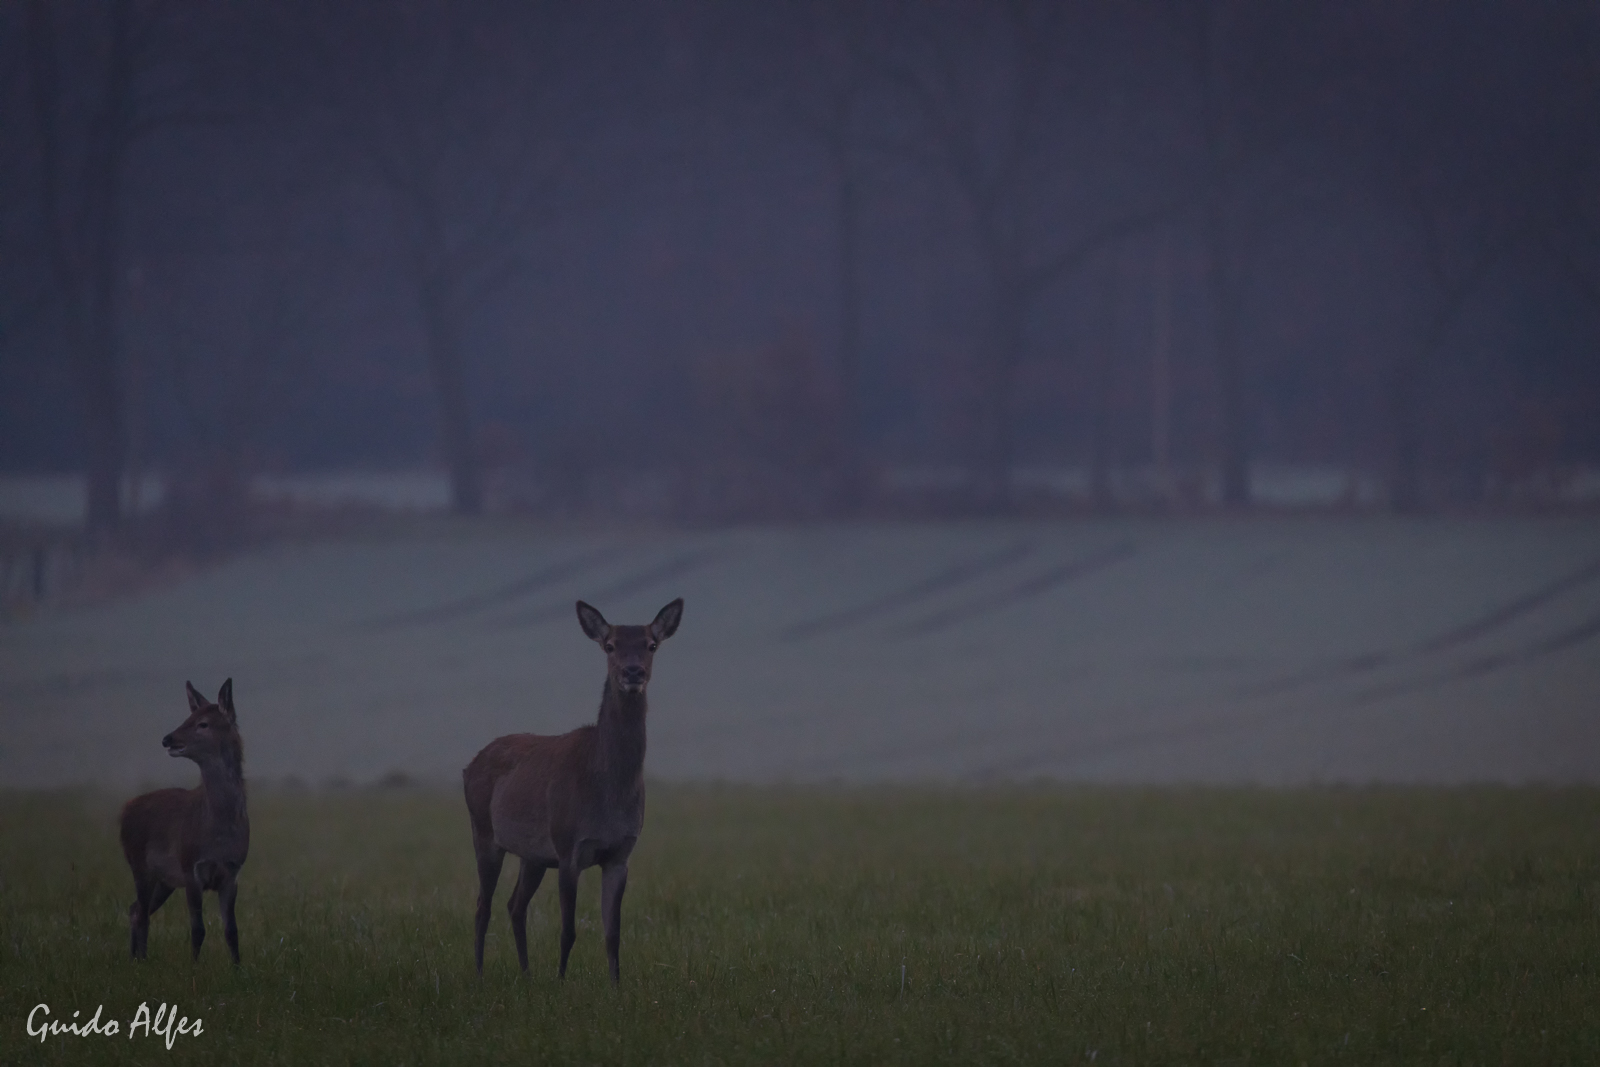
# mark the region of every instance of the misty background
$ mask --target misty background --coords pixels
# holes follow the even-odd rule
[[[453,510],[729,519],[835,516],[873,509],[1002,513],[1052,501],[1085,507],[1251,505],[1275,463],[1324,471],[1321,501],[1400,509],[1563,498],[1600,451],[1600,128],[1600,14],[1594,4],[979,3],[188,4],[36,1],[0,10],[0,469],[87,474],[87,524],[112,530],[128,512],[132,483],[151,476],[220,508],[254,476],[341,469],[443,471]]]
[[[254,772],[273,777],[449,776],[495,732],[566,729],[590,716],[600,669],[570,615],[577,596],[630,623],[685,595],[685,625],[657,666],[651,773],[761,779],[1069,777],[1114,780],[1589,780],[1599,776],[1594,644],[1600,624],[1600,3],[951,2],[239,2],[16,0],[0,6],[0,603],[0,781],[22,785],[176,775],[158,749],[190,676],[205,691],[234,676]]]

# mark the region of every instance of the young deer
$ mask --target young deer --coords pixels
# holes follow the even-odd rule
[[[205,934],[201,897],[205,890],[217,891],[225,926],[225,937],[235,965],[239,963],[238,935],[235,917],[236,877],[248,854],[249,830],[242,766],[243,754],[229,678],[222,686],[216,703],[210,703],[186,682],[190,714],[184,723],[161,740],[171,756],[189,758],[199,765],[202,785],[192,790],[169,788],[138,796],[125,804],[120,823],[122,849],[135,879],[136,899],[129,909],[132,957],[146,958],[150,917],[177,888],[185,891],[189,910],[193,955],[197,959]]]
[[[649,626],[610,626],[597,609],[579,600],[575,608],[584,633],[603,647],[607,658],[607,674],[597,722],[558,736],[518,734],[498,738],[483,748],[462,773],[480,882],[475,925],[475,960],[480,975],[492,899],[506,852],[520,856],[520,874],[507,905],[522,972],[527,973],[526,918],[528,905],[548,868],[557,868],[562,923],[559,974],[564,977],[575,934],[575,906],[580,871],[598,864],[602,870],[602,917],[611,980],[619,981],[620,916],[630,857],[643,825],[646,690],[656,649],[679,628],[683,604],[680,597],[663,608]]]

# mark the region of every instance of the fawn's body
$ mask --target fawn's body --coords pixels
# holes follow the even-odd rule
[[[193,759],[200,767],[202,784],[194,789],[169,788],[138,796],[125,804],[120,821],[121,844],[135,882],[136,898],[129,910],[132,957],[145,958],[150,917],[176,889],[184,889],[190,915],[192,951],[197,959],[205,935],[201,895],[207,890],[218,892],[228,947],[235,963],[239,962],[237,923],[235,919],[236,877],[249,852],[249,826],[242,768],[243,754],[234,709],[230,679],[223,685],[216,704],[206,701],[190,684],[187,689],[191,712],[188,721],[162,739],[171,756]]]
[[[498,738],[483,748],[462,773],[480,882],[475,929],[475,959],[480,974],[492,899],[507,851],[521,859],[519,878],[507,904],[522,971],[527,971],[526,910],[547,869],[557,869],[562,923],[559,973],[564,976],[575,935],[575,907],[579,872],[595,864],[602,868],[602,914],[610,976],[619,979],[620,913],[630,855],[643,827],[646,692],[654,650],[678,628],[683,601],[674,600],[647,626],[610,626],[596,610],[578,601],[578,616],[585,633],[606,649],[608,670],[597,722],[558,736],[519,734]]]

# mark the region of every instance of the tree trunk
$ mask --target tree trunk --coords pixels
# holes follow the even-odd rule
[[[1202,231],[1207,250],[1212,293],[1214,353],[1219,394],[1221,503],[1227,509],[1246,509],[1251,503],[1249,417],[1242,353],[1239,348],[1240,321],[1243,313],[1244,256],[1237,227],[1228,216],[1234,193],[1232,175],[1238,166],[1231,127],[1233,105],[1228,67],[1232,6],[1224,0],[1203,5],[1198,55],[1206,159],[1205,206]]]
[[[1116,357],[1115,347],[1120,339],[1120,328],[1123,316],[1127,279],[1120,270],[1106,275],[1100,299],[1103,312],[1103,334],[1092,347],[1093,354],[1088,385],[1090,406],[1090,474],[1089,485],[1091,506],[1096,512],[1109,513],[1114,507],[1114,494],[1111,479],[1111,395]]]
[[[1013,503],[1011,487],[1014,442],[1010,406],[1013,379],[1022,348],[1025,305],[1016,286],[1001,279],[993,302],[989,349],[981,367],[977,403],[975,457],[971,497],[974,508],[981,513],[993,514],[1008,511]]]
[[[1392,422],[1392,441],[1394,449],[1389,489],[1390,510],[1403,514],[1415,513],[1422,508],[1421,474],[1421,388],[1422,368],[1421,359],[1402,359],[1391,376],[1390,410]]]
[[[1111,462],[1110,433],[1110,387],[1112,358],[1108,345],[1104,343],[1098,347],[1092,381],[1090,495],[1091,505],[1096,512],[1105,513],[1112,511],[1115,503],[1110,474]]]
[[[1159,494],[1168,503],[1172,502],[1174,487],[1171,465],[1172,379],[1171,365],[1170,248],[1163,242],[1154,266],[1154,288],[1153,331],[1151,341],[1151,458]]]
[[[474,440],[466,389],[464,364],[460,348],[460,326],[446,284],[435,280],[424,281],[420,300],[429,364],[439,408],[439,420],[442,448],[450,477],[452,514],[471,516],[482,514],[484,505],[480,464]]]
[[[1215,200],[1215,192],[1207,213],[1206,237],[1213,302],[1213,341],[1219,398],[1221,499],[1223,506],[1230,509],[1247,509],[1252,501],[1250,474],[1250,448],[1246,391],[1239,341],[1239,323],[1242,312],[1237,271],[1225,234],[1224,207]]]
[[[132,9],[130,0],[113,0],[108,9],[108,44],[99,114],[86,130],[86,159],[74,211],[63,208],[66,189],[60,149],[60,93],[57,48],[51,5],[41,0],[30,5],[28,15],[30,62],[40,152],[41,212],[49,232],[57,293],[63,304],[66,338],[82,404],[87,505],[84,524],[91,534],[111,533],[121,524],[121,487],[126,459],[126,413],[120,369],[117,296],[121,250],[121,187],[133,101]]]
[[[866,498],[865,425],[860,349],[861,303],[858,255],[859,243],[859,176],[850,159],[839,160],[838,189],[838,271],[840,311],[839,385],[841,398],[839,456],[841,484],[841,508],[847,514],[859,514]]]
[[[1219,390],[1221,395],[1221,500],[1224,506],[1231,509],[1244,509],[1250,506],[1252,499],[1249,465],[1250,461],[1247,424],[1248,418],[1243,393],[1241,360],[1235,333],[1231,325],[1217,330],[1217,357]]]
[[[1399,359],[1390,380],[1390,409],[1394,450],[1388,495],[1391,510],[1400,513],[1412,513],[1422,509],[1423,393],[1427,375],[1444,347],[1451,327],[1473,290],[1508,247],[1509,243],[1486,250],[1452,285],[1441,285],[1443,294],[1413,355]]]
[[[91,534],[115,532],[122,519],[121,491],[126,455],[126,420],[118,364],[113,308],[103,308],[95,318],[112,320],[93,322],[94,334],[80,349],[79,369],[86,419],[87,500],[86,525]]]
[[[84,328],[80,336],[79,367],[88,424],[87,527],[92,531],[113,531],[121,522],[121,488],[126,458],[126,417],[119,357],[118,300],[121,251],[121,178],[125,157],[131,73],[129,0],[120,0],[111,7],[111,36],[103,119],[104,125],[86,176],[88,271]]]

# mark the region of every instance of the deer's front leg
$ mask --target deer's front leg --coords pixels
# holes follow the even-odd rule
[[[225,927],[225,939],[235,965],[240,963],[237,926],[235,914],[235,904],[237,893],[237,885],[236,878],[230,874],[218,891],[220,907]]]
[[[206,934],[202,911],[203,889],[192,877],[185,886],[186,896],[190,917],[192,951],[193,957],[197,960]]]
[[[580,869],[573,858],[558,867],[558,886],[562,926],[560,940],[560,958],[558,976],[564,978],[567,968],[569,955],[576,938],[575,912]]]
[[[614,983],[620,981],[619,954],[620,947],[621,905],[627,882],[628,868],[626,861],[617,861],[602,866],[602,915],[606,950],[610,975]]]

